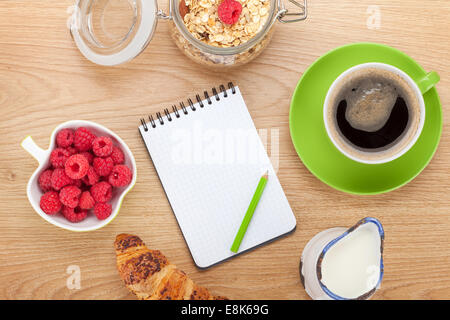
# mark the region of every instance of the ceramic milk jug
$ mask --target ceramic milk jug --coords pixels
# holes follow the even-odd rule
[[[315,300],[328,300],[367,299],[371,297],[380,286],[383,275],[383,253],[384,231],[380,220],[368,217],[361,220],[355,225],[349,229],[342,227],[331,228],[321,232],[312,238],[305,247],[300,262],[300,275],[303,286],[310,297]]]

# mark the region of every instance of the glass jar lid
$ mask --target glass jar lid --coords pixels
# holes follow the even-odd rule
[[[95,63],[100,65],[109,66],[117,65],[131,60],[144,50],[153,36],[158,18],[157,0],[78,0],[70,22],[70,28],[74,41],[81,52],[86,58]]]

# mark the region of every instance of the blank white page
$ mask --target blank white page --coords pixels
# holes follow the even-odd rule
[[[163,124],[155,118],[155,129],[149,122],[147,132],[141,124],[139,128],[176,218],[196,265],[201,268],[206,268],[294,230],[296,225],[296,220],[258,134],[238,87],[235,87],[235,95],[230,88],[225,92],[218,93],[219,101],[212,95],[210,105],[205,98],[202,109],[199,103],[194,103],[195,111],[187,104],[185,113],[178,107],[179,118],[174,112],[170,114],[171,122],[165,114],[161,117]],[[267,184],[237,254],[229,251],[261,177],[268,169],[269,175]]]

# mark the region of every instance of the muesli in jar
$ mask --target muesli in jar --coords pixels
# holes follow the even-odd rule
[[[208,45],[225,48],[237,46],[245,43],[260,32],[269,18],[270,4],[270,0],[180,0],[179,11],[185,25],[189,32],[197,39]]]

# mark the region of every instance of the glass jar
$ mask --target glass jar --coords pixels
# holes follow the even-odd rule
[[[175,42],[182,52],[196,62],[213,67],[230,67],[244,64],[250,61],[260,54],[270,41],[276,21],[287,23],[305,20],[307,16],[307,5],[306,0],[301,4],[293,0],[288,0],[298,8],[298,12],[290,12],[284,5],[283,0],[270,0],[270,9],[267,20],[258,33],[246,42],[237,46],[224,48],[210,45],[195,38],[186,27],[179,11],[179,0],[169,0],[169,15],[158,9],[157,0],[77,0],[70,21],[70,28],[73,39],[80,50],[85,57],[96,64],[109,66],[121,64],[134,58],[146,48],[154,33],[158,19],[170,20],[170,32]]]

